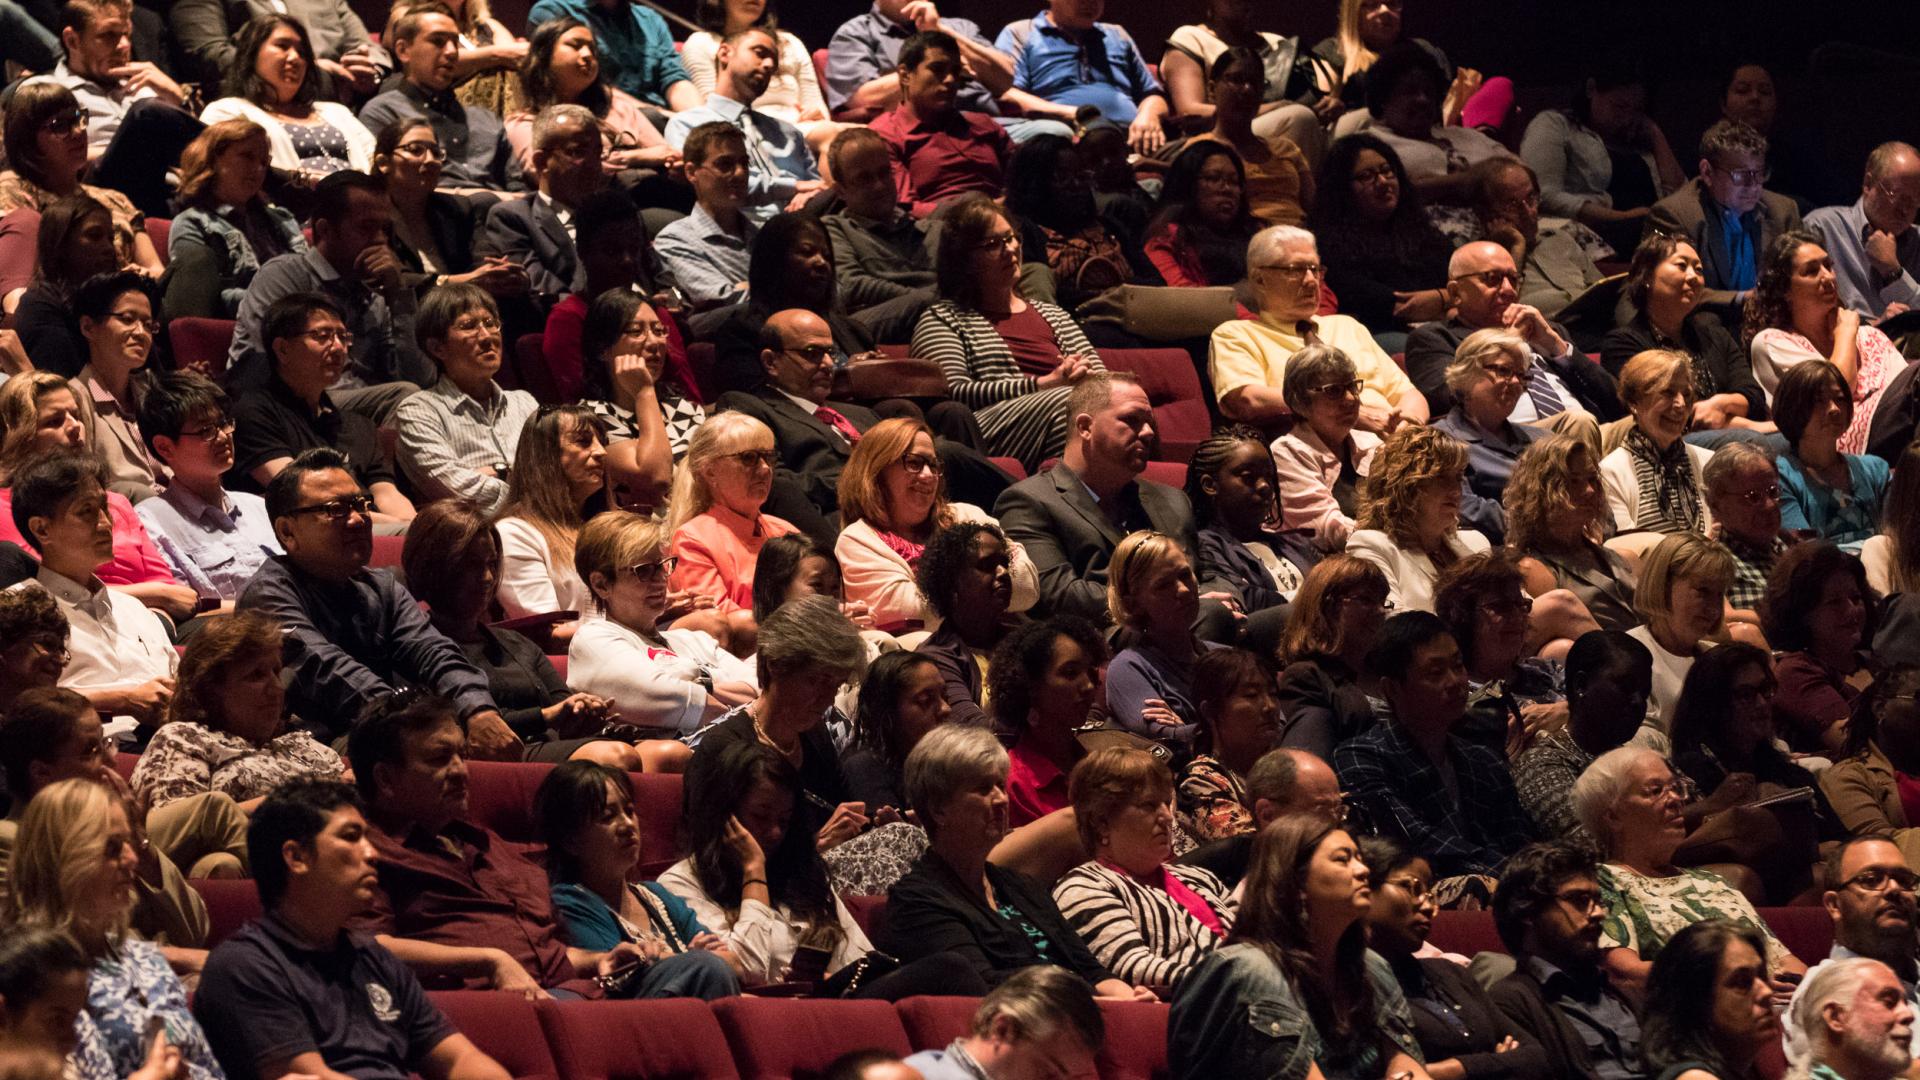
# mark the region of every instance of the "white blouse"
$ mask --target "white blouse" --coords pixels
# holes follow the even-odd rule
[[[1354,531],[1347,539],[1346,553],[1379,566],[1385,575],[1389,586],[1389,600],[1397,613],[1413,610],[1430,612],[1434,610],[1434,591],[1439,572],[1428,554],[1399,547],[1384,531],[1363,529]],[[1448,542],[1458,558],[1489,551],[1491,545],[1485,536],[1473,530],[1459,530]]]
[[[770,907],[755,900],[746,901],[733,917],[703,890],[691,858],[685,859],[667,869],[657,882],[688,904],[704,928],[722,937],[742,963],[747,985],[785,982],[793,955],[807,931],[807,924],[794,920],[785,905]],[[872,951],[873,946],[836,893],[835,909],[842,934],[826,970],[829,975]]]
[[[570,564],[562,565],[553,562],[546,537],[527,520],[515,516],[497,520],[495,527],[501,543],[501,565],[496,595],[509,619],[569,610],[584,616],[595,610],[591,592]]]
[[[598,613],[583,620],[568,647],[568,683],[573,689],[613,700],[622,719],[639,727],[676,730],[684,736],[701,727],[710,695],[698,680],[704,673],[715,682],[742,682],[758,687],[756,667],[722,649],[712,636],[697,630],[669,629],[660,632],[668,648],[652,645],[633,630]]]

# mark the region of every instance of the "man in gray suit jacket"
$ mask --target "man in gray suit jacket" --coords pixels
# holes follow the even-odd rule
[[[564,295],[584,288],[585,282],[573,231],[574,216],[582,200],[604,186],[603,144],[597,122],[589,111],[577,105],[556,105],[542,111],[534,121],[531,177],[538,189],[525,196],[497,203],[488,213],[482,234],[475,246],[476,256],[503,257],[526,267],[533,297],[543,314]]]
[[[1802,227],[1799,210],[1791,198],[1765,190],[1767,139],[1743,123],[1723,120],[1710,127],[1700,139],[1699,177],[1651,207],[1646,230],[1689,238],[1701,258],[1707,289],[1703,303],[1734,310],[1729,326],[1738,326],[1738,307],[1757,282],[1769,248],[1784,232]]]

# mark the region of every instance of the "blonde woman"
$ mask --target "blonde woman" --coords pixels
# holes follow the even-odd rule
[[[885,419],[863,434],[838,479],[842,529],[833,551],[840,564],[845,600],[865,604],[876,628],[892,633],[914,629],[937,630],[942,620],[921,597],[915,578],[922,555],[935,532],[955,523],[998,523],[977,505],[949,502],[932,432],[923,422],[909,418]],[[1030,610],[1038,598],[1037,571],[1021,546],[1012,543],[1010,553],[1013,591],[1009,611]]]
[[[1620,371],[1620,394],[1633,419],[1623,443],[1602,459],[1599,466],[1608,505],[1619,533],[1710,532],[1711,519],[1706,505],[1703,470],[1712,453],[1682,439],[1693,414],[1695,386],[1692,362],[1686,354],[1669,350],[1647,350],[1632,357]]]
[[[1379,566],[1389,583],[1388,603],[1396,610],[1432,611],[1434,584],[1440,572],[1463,556],[1489,550],[1492,544],[1479,532],[1458,528],[1468,457],[1466,446],[1429,426],[1406,425],[1393,432],[1375,453],[1361,499],[1357,528],[1347,540],[1347,553]]]
[[[1199,587],[1192,564],[1178,540],[1165,534],[1143,530],[1128,535],[1116,548],[1108,569],[1108,610],[1128,644],[1110,661],[1105,684],[1110,717],[1116,725],[1172,747],[1185,758],[1200,727],[1191,679],[1194,663],[1203,651],[1223,646],[1201,643],[1192,632],[1199,605]]]
[[[671,586],[712,602],[716,609],[727,616],[741,653],[751,652],[753,575],[760,549],[768,539],[799,531],[791,522],[760,512],[770,492],[777,455],[774,434],[764,423],[739,411],[713,414],[695,431],[673,483],[668,520],[674,566]]]
[[[1653,680],[1647,720],[1634,742],[1665,753],[1668,749],[1667,729],[1687,674],[1696,659],[1716,640],[1727,639],[1726,596],[1735,575],[1734,557],[1723,545],[1694,533],[1677,533],[1664,538],[1643,557],[1634,604],[1644,622],[1627,633],[1647,647],[1653,657]]]
[[[137,869],[149,850],[144,832],[133,829],[120,800],[106,787],[90,779],[69,779],[48,786],[36,794],[23,812],[11,858],[6,923],[22,928],[35,927],[69,933],[91,961],[86,1004],[76,1022],[80,1040],[69,1060],[80,1075],[147,1078],[182,1077],[192,1080],[216,1080],[223,1075],[202,1030],[189,1009],[186,989],[156,946],[129,933]],[[170,1073],[154,1067],[153,1028],[164,1031],[158,1041],[177,1047],[183,1068]]]
[[[1382,53],[1401,40],[1403,3],[1399,0],[1340,0],[1336,33],[1316,44],[1312,53],[1332,66],[1336,74],[1339,97],[1350,107],[1359,108],[1365,104],[1365,74]],[[1465,67],[1455,70],[1443,51],[1426,39],[1416,38],[1411,40],[1427,51],[1453,79],[1443,103],[1443,123],[1461,124],[1466,102],[1482,87],[1484,79],[1480,72]],[[1364,128],[1364,123],[1350,121],[1335,128],[1336,137]]]
[[[1508,524],[1506,547],[1517,556],[1527,592],[1537,600],[1555,590],[1571,592],[1601,629],[1627,631],[1639,622],[1634,603],[1636,572],[1623,556],[1600,543],[1603,523],[1609,514],[1594,453],[1587,443],[1569,435],[1551,435],[1525,450],[1509,481],[1504,498]]]

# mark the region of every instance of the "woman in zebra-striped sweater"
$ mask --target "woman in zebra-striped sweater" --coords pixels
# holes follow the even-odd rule
[[[1195,866],[1172,864],[1173,778],[1167,767],[1144,749],[1110,748],[1090,754],[1076,766],[1070,778],[1070,791],[1080,836],[1094,858],[1065,874],[1053,888],[1056,905],[1096,958],[1120,979],[1160,990],[1173,987],[1206,956],[1226,942],[1236,909],[1223,882],[1209,871]]]
[[[1089,374],[1106,371],[1093,346],[1065,310],[1053,304],[1023,299],[1017,287],[1022,257],[1018,231],[1005,209],[983,197],[964,199],[945,215],[935,264],[939,299],[920,317],[911,340],[911,355],[939,363],[953,399],[973,409],[982,431],[988,455],[1015,457],[1031,472],[1063,450],[1066,437],[1065,401],[1072,385]]]

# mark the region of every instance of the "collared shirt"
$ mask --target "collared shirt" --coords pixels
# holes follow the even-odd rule
[[[841,25],[830,41],[824,93],[832,111],[843,108],[858,89],[866,83],[897,71],[899,53],[907,40],[918,32],[916,27],[887,18],[876,1],[868,12],[858,15]],[[999,106],[991,94],[977,80],[965,80],[956,95],[955,106],[966,111],[999,116]],[[958,38],[964,37],[984,47],[990,44],[973,21],[961,18],[941,17],[938,28]]]
[[[233,412],[235,424],[235,464],[231,474],[237,486],[253,489],[261,487],[250,475],[254,469],[276,459],[297,457],[304,450],[320,447],[336,449],[347,457],[350,470],[364,489],[395,479],[380,448],[377,430],[370,418],[338,408],[324,391],[317,406],[310,406],[275,375],[264,389],[239,395]]]
[[[752,239],[758,233],[759,223],[750,217],[742,217],[742,235],[736,236],[724,229],[703,206],[697,204],[688,216],[664,226],[655,238],[654,249],[666,270],[689,300],[696,305],[719,301],[734,302],[745,298]]]
[[[96,577],[82,584],[42,566],[33,580],[13,586],[16,590],[38,586],[51,595],[69,624],[69,660],[58,682],[61,687],[81,691],[136,685],[176,674],[179,656],[160,617],[135,598],[106,586]]]
[[[1525,970],[1541,984],[1544,1001],[1571,1021],[1581,1037],[1595,1074],[1603,1080],[1644,1080],[1646,1074],[1640,1063],[1640,1025],[1632,1006],[1611,985],[1604,971],[1596,970],[1590,980],[1579,980],[1536,955],[1524,959]]]
[[[26,84],[45,82],[55,83],[69,90],[87,115],[89,154],[98,157],[113,140],[132,105],[138,101],[159,96],[153,88],[144,85],[136,90],[129,90],[125,81],[107,83],[73,72],[64,57],[50,74],[27,80]]]
[[[709,95],[704,105],[673,115],[663,135],[675,149],[683,148],[690,131],[704,123],[722,122],[743,131],[750,165],[749,201],[756,205],[764,219],[779,211],[794,196],[799,180],[819,180],[819,172],[803,133],[795,126],[716,92]]]
[[[1298,326],[1264,318],[1230,320],[1215,329],[1212,335],[1210,369],[1218,400],[1235,390],[1248,385],[1281,388],[1287,359],[1307,344]],[[1363,384],[1362,403],[1386,410],[1394,409],[1402,395],[1415,387],[1409,378],[1357,320],[1345,315],[1319,315],[1308,320],[1323,343],[1339,349],[1353,361],[1357,377]]]
[[[92,364],[88,362],[68,384],[81,408],[83,426],[87,428],[87,444],[106,462],[110,487],[133,498],[145,499],[156,493],[169,474],[167,469],[150,452],[139,429],[138,417],[122,405],[100,380]]]
[[[418,115],[426,117],[446,155],[443,181],[504,191],[517,184],[518,165],[507,139],[502,118],[487,110],[462,103],[451,90],[431,91],[409,79],[402,79],[396,88],[376,95],[363,106],[358,117],[370,131],[379,132],[395,120]]]
[[[1755,611],[1765,594],[1772,568],[1788,546],[1782,537],[1775,536],[1770,546],[1762,547],[1727,533],[1724,528],[1717,528],[1718,539],[1734,555],[1735,565],[1734,580],[1727,593],[1727,602],[1735,610]]]
[[[545,191],[535,191],[534,196],[537,201],[551,210],[565,231],[568,239],[577,245],[578,241],[573,212],[566,206],[561,204]]]
[[[1029,823],[1070,805],[1066,773],[1033,746],[1031,739],[1021,738],[1009,750],[1010,767],[1006,787],[1009,803],[1009,826],[1016,827]]]
[[[1342,457],[1324,444],[1309,424],[1299,423],[1287,434],[1273,441],[1270,448],[1278,483],[1283,528],[1309,530],[1316,546],[1329,551],[1341,550],[1356,523],[1340,506],[1333,490],[1342,472]],[[1378,435],[1357,428],[1351,431],[1342,451],[1358,477],[1364,479],[1370,472],[1372,457],[1382,443]]]
[[[689,76],[674,47],[672,31],[660,14],[641,4],[620,2],[605,7],[590,0],[538,0],[529,13],[526,25],[531,28],[565,15],[578,19],[593,28],[597,55],[603,75],[611,84],[651,105],[666,107],[666,91],[676,82],[689,81]]]
[[[476,499],[489,513],[497,511],[507,498],[507,475],[516,455],[518,440],[526,421],[538,411],[539,402],[524,390],[504,390],[490,381],[491,397],[483,403],[461,390],[451,379],[444,376],[432,386],[406,398],[395,408],[391,423],[398,431],[398,455],[403,471],[426,498],[455,497]]]
[[[1584,750],[1563,730],[1540,735],[1512,764],[1512,774],[1517,796],[1542,836],[1551,839],[1592,841],[1572,810],[1570,795],[1574,782],[1596,757]]]
[[[222,491],[220,505],[206,502],[177,481],[135,509],[176,576],[202,596],[233,601],[268,557],[283,551],[269,521],[263,498],[253,494]]]
[[[1725,256],[1725,265],[1728,269],[1728,276],[1722,287],[1738,292],[1752,289],[1756,285],[1758,272],[1756,248],[1756,238],[1760,225],[1758,209],[1743,214],[1717,204],[1712,206],[1718,226],[1717,242]],[[1713,232],[1710,226],[1710,240]]]
[[[966,1051],[966,1038],[957,1038],[943,1050],[927,1050],[916,1053],[905,1059],[904,1063],[913,1068],[926,1080],[991,1080],[990,1074]]]
[[[925,217],[947,198],[978,191],[996,199],[1003,193],[1006,168],[1012,154],[1012,143],[1004,128],[988,115],[950,110],[935,118],[919,117],[903,104],[874,119],[870,126],[888,144],[898,198],[917,217]]]
[[[1858,200],[1850,206],[1823,207],[1808,214],[1804,223],[1824,238],[1824,245],[1832,260],[1841,303],[1862,314],[1877,319],[1891,303],[1920,307],[1920,230],[1911,225],[1895,237],[1895,250],[1899,271],[1888,277],[1875,270],[1864,246],[1873,227],[1866,217],[1862,201]]]
[[[194,1001],[197,1015],[205,1017],[209,1040],[230,1077],[256,1076],[267,1064],[282,1062],[303,1053],[318,1052],[328,1069],[366,1080],[405,1080],[455,1028],[428,999],[413,971],[368,935],[341,931],[331,946],[317,949],[272,911],[227,937],[208,957]]]
[[[264,329],[265,315],[273,302],[297,292],[320,292],[340,306],[347,329],[355,338],[340,378],[333,385],[333,389],[350,389],[403,379],[424,385],[433,382],[432,366],[418,351],[413,327],[417,304],[412,290],[401,290],[391,301],[359,280],[343,278],[315,246],[303,252],[285,254],[269,260],[256,273],[237,312],[234,338],[229,354],[229,365],[239,368],[250,356],[259,355],[253,368],[252,385],[259,385],[271,363]]]
[[[994,44],[1015,59],[1013,86],[1058,104],[1072,106],[1093,104],[1106,119],[1122,124],[1131,124],[1140,104],[1149,96],[1164,92],[1128,32],[1115,23],[1098,23],[1084,31],[1055,27],[1049,11],[1042,11],[1025,24],[1015,23],[1004,28]]]

